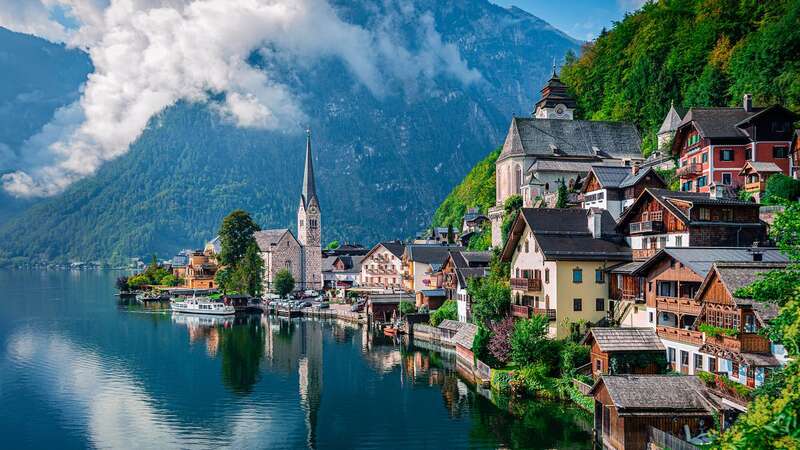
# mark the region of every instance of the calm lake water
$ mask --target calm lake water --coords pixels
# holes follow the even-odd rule
[[[493,401],[454,374],[454,354],[425,349],[422,345],[397,345],[385,337],[371,335],[363,327],[339,322],[306,319],[282,320],[254,315],[225,320],[182,316],[120,303],[114,296],[113,281],[118,272],[0,271],[0,432],[3,438],[0,448],[320,448],[591,448],[589,415],[573,407],[550,403]]]

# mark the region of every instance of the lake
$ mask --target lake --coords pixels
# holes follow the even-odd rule
[[[256,314],[227,319],[174,315],[170,312],[117,301],[113,282],[119,271],[0,271],[0,403],[0,430],[4,437],[3,448],[219,448],[450,448],[591,448],[590,415],[572,406],[550,402],[510,401],[469,384],[456,376],[453,352],[411,344],[398,344],[355,324],[315,319],[279,319]]]

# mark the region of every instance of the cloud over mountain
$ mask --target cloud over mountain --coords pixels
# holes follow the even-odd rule
[[[304,66],[326,58],[337,58],[374,97],[385,97],[387,80],[399,80],[403,86],[413,86],[417,80],[444,75],[468,85],[481,79],[480,73],[467,65],[454,45],[443,42],[429,13],[416,10],[410,2],[397,1],[392,14],[417,16],[416,46],[410,49],[395,32],[390,14],[376,27],[365,28],[343,21],[325,0],[0,0],[0,25],[10,29],[33,34],[87,50],[96,71],[89,76],[78,101],[59,110],[52,121],[24,144],[15,163],[15,171],[2,176],[3,189],[19,197],[44,196],[59,193],[76,180],[92,174],[105,162],[124,154],[155,114],[180,101],[211,102],[215,111],[236,126],[280,130],[296,130],[307,118],[295,93],[279,80],[281,75],[248,63],[255,51],[266,61],[281,62],[266,67]]]

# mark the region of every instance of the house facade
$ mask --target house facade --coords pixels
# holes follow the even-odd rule
[[[619,218],[623,211],[632,204],[645,188],[666,188],[665,182],[652,167],[640,168],[637,163],[630,167],[608,166],[592,166],[582,187],[582,205],[583,209],[598,208],[607,210],[615,220]]]
[[[646,188],[631,206],[624,211],[617,223],[617,228],[625,237],[628,244],[632,249],[634,260],[646,260],[665,247],[678,247],[749,246],[756,242],[767,242],[766,226],[759,218],[759,206],[750,202],[727,198],[712,198],[709,194],[692,192],[678,192],[662,189]]]
[[[556,338],[567,337],[574,329],[575,324],[581,322],[596,323],[607,316],[608,292],[606,272],[608,267],[630,260],[631,254],[622,237],[614,232],[614,221],[610,214],[603,210],[524,208],[512,226],[508,240],[501,255],[502,260],[511,263],[512,316],[526,318],[534,314],[543,314],[550,319],[549,336]]]
[[[211,253],[203,251],[194,251],[189,253],[186,264],[182,266],[173,267],[173,274],[177,277],[184,280],[183,286],[192,289],[211,289],[216,288],[215,278],[218,267],[215,259]]]
[[[359,286],[363,289],[374,290],[378,291],[383,290],[401,290],[403,285],[402,279],[403,269],[402,257],[405,249],[405,245],[398,241],[386,241],[377,244],[366,254],[361,263],[361,269],[359,281]]]
[[[796,163],[791,161],[789,149],[792,143],[793,131],[792,124],[798,116],[780,105],[761,108],[752,106],[752,96],[746,94],[741,107],[729,108],[690,108],[676,131],[671,153],[679,155],[679,167],[676,174],[681,178],[681,191],[698,192],[709,192],[710,186],[715,184],[733,188],[745,185],[745,179],[740,173],[748,161],[774,163],[786,175],[791,174]]]
[[[263,292],[274,292],[274,281],[277,273],[283,269],[288,270],[296,282],[296,289],[302,289],[302,285],[297,282],[303,278],[303,249],[299,242],[288,228],[280,229],[264,230],[256,232],[255,237],[264,265]]]
[[[449,256],[449,251],[461,251],[461,247],[436,244],[410,244],[405,247],[402,259],[402,271],[403,289],[406,291],[415,293],[424,290],[436,289],[441,288],[441,272],[442,267]]]
[[[447,299],[456,300],[458,309],[458,321],[463,322],[470,322],[472,314],[472,300],[467,290],[469,279],[483,278],[488,275],[491,252],[451,251],[441,270],[443,276],[442,286],[446,291]]]
[[[629,327],[620,328],[592,327],[581,343],[590,347],[590,360],[592,375],[596,379],[603,375],[634,374],[658,374],[665,373],[666,365],[665,348],[658,336],[652,328],[635,328]]]

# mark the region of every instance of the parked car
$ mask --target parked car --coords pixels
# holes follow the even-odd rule
[[[329,307],[329,303],[325,302],[321,302],[314,305],[314,308],[319,309],[328,309]]]
[[[312,305],[312,303],[308,301],[302,301],[304,302],[300,302],[300,307],[305,308],[311,307]]]

